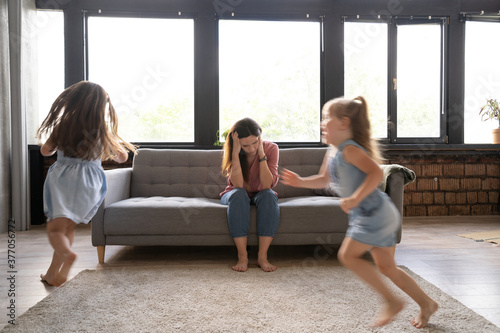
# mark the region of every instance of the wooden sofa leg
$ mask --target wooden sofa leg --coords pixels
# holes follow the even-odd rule
[[[105,246],[97,246],[98,260],[100,264],[102,264],[104,263],[105,255]]]

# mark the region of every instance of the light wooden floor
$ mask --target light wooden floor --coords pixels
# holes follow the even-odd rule
[[[490,243],[482,243],[456,236],[456,234],[500,229],[500,216],[492,216],[404,218],[403,239],[396,252],[397,264],[406,266],[464,304],[500,327],[500,248]],[[56,289],[40,282],[39,275],[45,272],[51,260],[52,252],[45,233],[45,226],[34,226],[30,231],[15,232],[15,266],[12,270],[7,266],[8,234],[0,234],[0,270],[0,328],[7,324],[10,302],[14,299],[16,318]],[[192,265],[216,263],[226,263],[229,269],[235,262],[236,253],[234,247],[140,247],[108,246],[106,250],[106,264],[98,265],[96,251],[90,243],[90,226],[78,226],[73,249],[79,256],[71,272],[71,278],[84,269],[104,269],[111,266],[131,266],[172,263],[184,265]],[[319,265],[338,265],[335,249],[327,249],[316,246],[306,246],[286,247],[276,246],[271,248],[269,258],[272,263],[282,266],[311,264],[311,258]],[[250,269],[258,269],[255,264],[255,252],[253,250]],[[10,275],[15,275],[15,280],[9,281]],[[8,296],[10,292],[15,292],[15,297]]]

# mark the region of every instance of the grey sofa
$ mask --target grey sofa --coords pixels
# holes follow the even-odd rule
[[[225,187],[226,181],[220,170],[222,151],[216,150],[140,149],[134,159],[132,167],[110,170],[106,170],[108,189],[105,199],[91,223],[92,229],[92,244],[97,247],[99,262],[103,264],[105,245],[115,245],[148,246],[153,245],[178,246],[195,246],[234,245],[227,224],[227,206],[220,204],[219,194]],[[289,187],[280,183],[273,189],[278,193],[280,209],[280,223],[273,245],[286,245],[341,244],[348,225],[347,215],[339,208],[339,198],[327,194],[322,195],[316,190]],[[326,148],[291,148],[280,150],[279,168],[286,168],[305,176],[317,173],[325,155]],[[385,190],[402,213],[403,199],[404,176],[403,172],[398,171],[389,175],[385,183]],[[258,241],[256,235],[256,207],[251,208],[249,245],[256,245]]]

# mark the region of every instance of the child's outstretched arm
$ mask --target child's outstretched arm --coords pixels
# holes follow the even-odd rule
[[[123,163],[127,161],[128,159],[128,151],[125,149],[121,149],[114,155],[111,157],[113,161],[117,162],[118,163]]]
[[[50,136],[49,138],[42,146],[40,150],[40,153],[44,156],[50,156],[54,154],[57,150],[57,147],[52,140]]]
[[[350,197],[343,198],[341,201],[341,207],[346,213],[353,208],[357,207],[361,201],[378,187],[383,178],[383,172],[378,163],[374,160],[361,149],[355,146],[349,145],[343,151],[343,158],[349,163],[355,166],[367,175],[363,182],[354,192]]]
[[[322,165],[317,175],[314,175],[306,177],[302,177],[297,174],[296,173],[284,168],[281,172],[281,183],[291,186],[296,187],[309,188],[314,189],[318,189],[326,187],[330,183],[330,178],[328,172],[328,161],[329,151],[325,155]]]

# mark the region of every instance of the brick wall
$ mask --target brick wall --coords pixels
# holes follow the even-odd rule
[[[500,155],[498,151],[451,152],[447,151],[396,151],[392,150],[384,152],[388,164],[399,164],[413,170],[416,174],[416,181],[405,186],[404,201],[404,216],[443,216],[466,215],[494,215],[499,214],[500,172]]]

